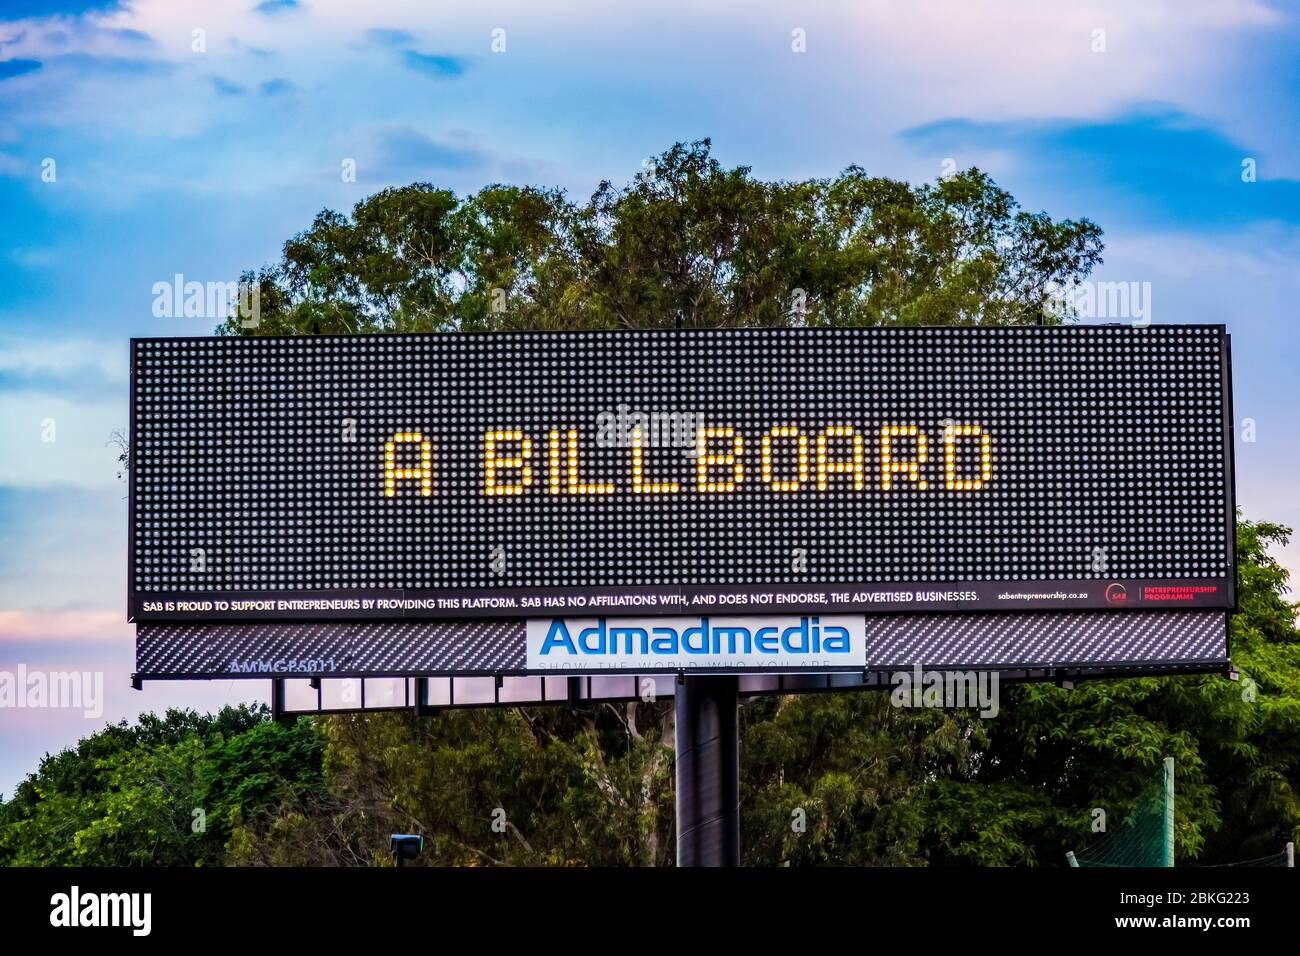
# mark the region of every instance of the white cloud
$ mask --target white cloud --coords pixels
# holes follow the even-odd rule
[[[114,641],[130,643],[134,638],[134,627],[127,622],[124,611],[119,609],[65,610],[25,609],[21,610],[0,610],[0,643],[71,640],[89,642]]]
[[[127,530],[126,488],[124,483],[105,488],[0,488],[0,588],[0,640],[28,638],[45,631],[52,638],[123,637],[125,617]]]
[[[88,18],[57,42],[54,30],[28,26],[12,55],[39,59],[73,51],[104,57],[143,53],[171,66],[171,74],[85,78],[53,65],[38,82],[41,94],[9,99],[10,124],[63,123],[170,142],[207,135],[210,148],[183,160],[151,162],[146,151],[130,156],[113,177],[176,182],[188,187],[279,188],[297,175],[336,167],[356,117],[416,126],[437,139],[450,127],[462,127],[491,150],[566,163],[584,185],[610,173],[606,157],[645,142],[657,151],[675,140],[709,133],[760,156],[803,153],[824,167],[826,153],[846,161],[871,159],[875,169],[897,173],[917,158],[890,138],[907,128],[951,116],[993,122],[1042,117],[1099,119],[1154,100],[1207,119],[1269,159],[1261,168],[1266,177],[1300,171],[1300,132],[1275,118],[1295,108],[1259,42],[1287,25],[1284,14],[1259,0],[1083,0],[1066,4],[1027,0],[869,0],[789,6],[728,0],[619,8],[587,0],[556,9],[518,1],[443,11],[433,25],[424,11],[401,0],[317,0],[292,17],[259,17],[248,4],[214,5],[196,0],[139,0],[126,9]],[[465,76],[437,83],[403,68],[399,49],[360,41],[374,26],[408,32],[416,50],[469,59]],[[236,76],[247,90],[280,76],[305,92],[295,106],[216,94],[212,79]],[[109,29],[137,30],[153,39],[147,50]],[[491,30],[506,29],[507,53],[491,53]],[[790,32],[807,30],[807,53],[792,53]],[[1094,30],[1105,30],[1105,53],[1093,53]],[[204,30],[205,51],[193,52],[193,30]],[[259,166],[250,169],[242,158],[254,143]]]
[[[106,488],[116,485],[117,451],[109,444],[113,431],[124,426],[128,410],[121,404],[104,402],[77,402],[56,394],[40,391],[10,391],[0,393],[0,484],[26,488],[57,487]]]
[[[129,361],[127,348],[122,341],[100,342],[85,339],[27,338],[0,336],[0,372],[24,377],[35,376],[62,377],[92,375],[105,382],[121,384],[127,382]]]

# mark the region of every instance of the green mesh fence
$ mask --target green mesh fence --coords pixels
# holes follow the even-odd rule
[[[1079,867],[1172,867],[1174,863],[1174,762],[1172,758],[1165,758],[1160,781],[1149,788],[1132,806],[1118,827],[1108,832],[1086,848],[1067,854],[1069,865]],[[1294,843],[1287,843],[1280,852],[1253,859],[1209,866],[1232,867],[1294,867]]]
[[[1165,830],[1166,804],[1163,786],[1158,786],[1135,803],[1118,827],[1111,829],[1091,845],[1074,853],[1075,866],[1083,867],[1165,867]]]
[[[1219,864],[1207,864],[1204,868],[1249,867],[1294,867],[1292,851],[1284,849],[1276,853],[1250,860]]]
[[[1173,831],[1174,771],[1172,758],[1166,758],[1159,779],[1131,807],[1118,827],[1110,830],[1089,846],[1069,855],[1070,865],[1081,867],[1164,867],[1173,865]]]

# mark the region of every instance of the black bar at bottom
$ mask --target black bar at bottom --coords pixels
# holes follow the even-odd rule
[[[695,867],[739,866],[740,847],[739,826],[739,744],[737,714],[739,681],[737,676],[686,676],[675,692],[676,738],[676,783],[677,865]]]

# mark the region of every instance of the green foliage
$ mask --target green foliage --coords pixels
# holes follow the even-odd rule
[[[904,710],[893,707],[887,693],[867,692],[829,695],[801,695],[753,700],[745,705],[742,744],[742,845],[746,862],[760,865],[833,863],[843,865],[922,865],[921,839],[930,822],[917,813],[918,801],[935,778],[950,778],[969,766],[986,735],[980,720],[967,711]]]
[[[1100,230],[1088,220],[1054,222],[1043,213],[1028,214],[977,168],[917,188],[850,167],[835,178],[772,183],[753,178],[748,167],[724,168],[711,156],[709,140],[667,149],[623,188],[603,182],[586,203],[576,204],[560,190],[491,185],[464,200],[424,182],[382,191],[357,203],[349,216],[327,210],[284,246],[280,264],[242,277],[260,287],[260,325],[248,331],[232,316],[222,332],[272,334],[529,329],[611,329],[761,325],[1000,324],[1058,319],[1049,307],[1053,289],[1084,278],[1101,259]]]
[[[20,783],[11,801],[0,803],[0,862],[9,865],[211,865],[224,863],[226,844],[235,825],[249,818],[259,819],[286,804],[307,799],[322,787],[321,765],[326,742],[308,720],[289,726],[269,722],[267,708],[240,706],[211,716],[171,709],[162,718],[145,713],[134,727],[121,722],[84,739],[75,747],[43,759],[37,772]],[[202,810],[202,832],[195,832],[195,810]]]
[[[1274,852],[1300,829],[1300,808],[1293,785],[1300,775],[1300,638],[1294,626],[1293,609],[1282,596],[1286,572],[1266,552],[1268,542],[1285,542],[1286,529],[1242,521],[1238,528],[1242,613],[1232,619],[1230,651],[1239,669],[1257,682],[1255,693],[1216,674],[1087,682],[1072,692],[1044,684],[1015,687],[994,727],[987,765],[979,777],[982,787],[1029,786],[1046,796],[1056,808],[1055,833],[1040,840],[1041,851],[1051,860],[1093,838],[1086,826],[1089,808],[1101,807],[1113,823],[1157,779],[1162,756],[1175,757],[1177,786],[1176,845],[1179,863],[1223,863]],[[1260,668],[1265,659],[1275,666]]]
[[[427,836],[421,865],[663,865],[672,861],[671,725],[671,704],[639,704],[574,711],[556,709],[458,710],[418,719],[408,714],[379,714],[322,718],[329,745],[330,797],[314,815],[294,811],[239,828],[232,843],[232,862],[244,864],[386,864],[389,833],[417,831]]]

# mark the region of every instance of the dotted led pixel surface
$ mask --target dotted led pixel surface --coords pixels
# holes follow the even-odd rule
[[[133,343],[132,587],[139,594],[465,588],[469,589],[692,585],[1229,578],[1232,568],[1225,338],[1221,326],[1090,327],[987,329],[790,329],[339,337],[142,339]]]

